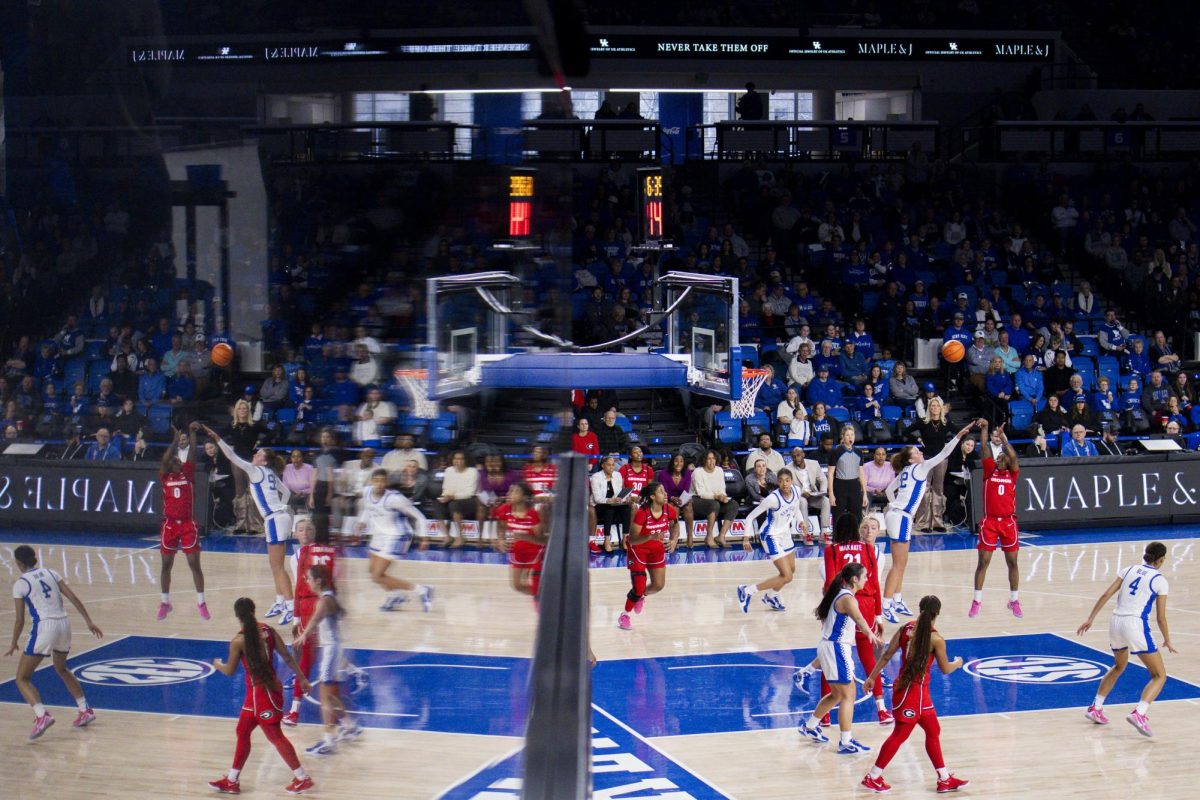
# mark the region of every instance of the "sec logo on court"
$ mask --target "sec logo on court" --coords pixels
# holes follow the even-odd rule
[[[182,683],[203,679],[214,672],[214,668],[207,662],[189,659],[161,657],[143,657],[118,659],[95,662],[74,668],[73,672],[80,681],[91,684],[109,686],[140,687]]]
[[[1081,683],[1099,680],[1107,670],[1106,666],[1086,659],[1062,656],[1024,655],[1007,655],[974,660],[964,665],[964,671],[976,677],[1005,682],[1033,684],[1050,684]]]

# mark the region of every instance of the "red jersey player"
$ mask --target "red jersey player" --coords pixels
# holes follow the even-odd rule
[[[630,448],[630,460],[619,469],[625,487],[629,487],[633,496],[640,497],[643,490],[655,477],[655,473],[652,467],[643,461],[643,451],[639,446],[635,445]]]
[[[1017,481],[1019,474],[1019,464],[1017,454],[1010,444],[1001,425],[996,431],[1003,451],[994,459],[990,457],[983,459],[984,484],[983,493],[983,512],[978,537],[978,560],[974,578],[974,596],[968,616],[972,618],[978,615],[982,603],[983,587],[992,556],[998,546],[1003,551],[1008,570],[1010,597],[1007,606],[1015,617],[1024,617],[1018,597],[1019,570],[1018,565],[1018,525],[1015,513]],[[981,421],[981,426],[985,452],[991,453],[986,421]]]
[[[855,594],[859,609],[868,626],[882,636],[883,626],[878,616],[882,606],[876,552],[873,544],[863,539],[863,534],[870,524],[866,520],[856,526],[852,515],[844,514],[838,517],[831,544],[824,549],[825,590],[848,563],[861,563],[866,569],[863,585]],[[875,669],[876,663],[874,643],[859,631],[855,637],[856,649],[864,669],[868,673]],[[893,721],[892,714],[888,712],[883,699],[883,686],[880,682],[873,691],[880,725],[890,725]],[[830,692],[830,686],[822,675],[822,697]]]
[[[210,787],[223,793],[240,794],[239,776],[251,750],[250,735],[258,726],[277,750],[293,774],[293,781],[284,789],[291,794],[300,794],[313,787],[313,782],[301,765],[294,748],[281,730],[282,706],[282,687],[274,669],[274,655],[278,654],[296,674],[296,679],[307,692],[311,685],[276,631],[268,625],[257,620],[253,600],[243,597],[234,602],[234,611],[241,625],[241,631],[231,640],[227,660],[213,659],[213,666],[224,675],[232,676],[241,664],[245,671],[246,693],[236,729],[237,739],[232,767],[225,776],[209,783]]]
[[[961,657],[949,661],[944,638],[932,627],[941,609],[941,600],[930,594],[920,600],[918,619],[904,625],[896,631],[876,666],[863,682],[864,691],[870,691],[883,669],[898,651],[902,654],[902,664],[893,688],[893,708],[896,718],[896,727],[880,748],[875,764],[861,782],[864,787],[878,793],[889,792],[890,786],[883,781],[883,771],[916,726],[922,727],[926,736],[926,751],[937,773],[937,793],[952,792],[968,785],[969,781],[951,775],[945,765],[940,743],[940,727],[929,689],[930,671],[935,659],[943,675],[948,675],[960,668],[964,662]]]
[[[666,491],[660,482],[652,481],[644,486],[642,492],[643,502],[634,515],[630,532],[625,541],[632,586],[627,596],[623,614],[618,617],[618,626],[625,631],[632,628],[629,612],[641,613],[646,596],[661,591],[665,585],[666,556],[676,550],[679,535],[678,510],[668,503]],[[649,586],[647,582],[647,572],[649,572]]]
[[[310,584],[308,577],[312,566],[322,566],[327,569],[331,584],[329,588],[333,588],[336,567],[337,549],[331,545],[315,543],[316,529],[311,517],[302,516],[297,519],[294,528],[294,535],[300,545],[294,557],[296,567],[294,580],[295,616],[296,624],[293,628],[294,638],[307,629],[314,613],[319,599],[319,592]],[[311,638],[306,638],[301,645],[298,660],[301,673],[307,677],[316,657],[317,643]],[[293,698],[291,707],[281,723],[288,726],[297,725],[303,694],[299,681],[293,684]]]
[[[540,515],[530,503],[532,495],[530,487],[518,481],[509,488],[505,502],[492,513],[498,525],[497,536],[493,541],[495,549],[508,553],[511,572],[512,587],[518,592],[536,597],[539,589],[545,538]]]
[[[163,493],[163,520],[160,532],[161,570],[160,574],[161,600],[157,615],[158,620],[164,620],[173,608],[170,602],[171,574],[176,553],[182,551],[192,573],[200,616],[207,621],[210,617],[204,594],[204,578],[200,563],[200,544],[197,526],[193,518],[193,490],[195,481],[196,423],[192,423],[187,434],[181,434],[172,427],[172,440],[165,453],[160,466],[160,482]],[[184,446],[188,452],[181,458]]]
[[[548,451],[544,446],[538,445],[533,448],[530,462],[522,469],[522,478],[531,490],[534,502],[539,503],[547,502],[552,498],[557,476],[557,466],[548,459]]]

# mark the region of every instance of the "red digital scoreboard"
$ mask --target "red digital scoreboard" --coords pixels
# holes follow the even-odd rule
[[[529,171],[521,171],[510,174],[508,189],[509,200],[508,223],[508,236],[515,239],[526,239],[532,235],[531,226],[535,193],[535,175]]]
[[[659,243],[664,237],[664,207],[663,172],[661,168],[644,168],[638,170],[639,190],[641,197],[641,238],[643,243]]]

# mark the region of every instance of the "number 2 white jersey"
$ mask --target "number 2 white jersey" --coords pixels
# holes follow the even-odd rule
[[[48,568],[40,567],[24,573],[15,581],[13,588],[13,598],[23,600],[33,622],[55,619],[68,619],[59,585],[59,575]]]
[[[950,455],[960,442],[959,438],[953,436],[942,451],[916,464],[910,464],[901,470],[888,488],[895,492],[887,492],[892,498],[889,504],[888,511],[901,513],[910,516],[915,513],[926,491],[930,472]]]
[[[1145,564],[1129,566],[1121,573],[1122,583],[1117,595],[1117,603],[1114,616],[1129,616],[1148,619],[1157,597],[1168,595],[1168,586],[1166,578],[1157,570]]]

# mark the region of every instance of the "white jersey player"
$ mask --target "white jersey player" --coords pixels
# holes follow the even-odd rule
[[[961,441],[976,425],[978,421],[973,421],[957,433],[938,454],[927,458],[917,446],[907,446],[892,457],[892,465],[897,475],[885,490],[889,503],[885,516],[885,529],[891,545],[892,563],[887,573],[883,590],[884,599],[882,613],[887,622],[898,623],[897,615],[914,616],[902,600],[902,585],[908,557],[913,515],[925,494],[930,473],[961,445]]]
[[[852,652],[856,630],[862,632],[872,644],[877,645],[882,641],[861,614],[855,594],[867,581],[867,568],[859,562],[849,562],[830,582],[815,613],[822,624],[822,637],[818,644],[817,652],[821,668],[830,687],[830,692],[821,698],[812,714],[800,724],[799,731],[805,738],[818,743],[827,742],[828,738],[820,731],[820,720],[836,706],[839,711],[839,754],[855,754],[870,751],[869,747],[853,739],[851,726],[854,714],[854,702],[856,689]]]
[[[329,568],[324,565],[312,565],[306,579],[320,594],[312,618],[296,640],[300,646],[312,635],[315,627],[320,653],[317,677],[325,732],[322,740],[307,749],[308,753],[319,756],[330,755],[336,752],[337,739],[355,738],[361,734],[361,728],[348,715],[348,693],[342,691],[342,686],[348,676],[349,668],[343,648],[340,624],[344,611],[334,590]]]
[[[380,608],[384,611],[393,611],[407,599],[403,592],[416,590],[426,612],[431,608],[433,588],[385,574],[392,563],[406,554],[415,531],[423,537],[427,522],[423,514],[403,494],[387,489],[388,475],[386,469],[376,469],[372,474],[370,483],[364,490],[358,504],[358,524],[360,533],[371,534],[369,568],[372,580],[388,592]]]
[[[793,533],[807,533],[806,504],[794,486],[792,472],[783,469],[778,475],[778,488],[765,497],[745,518],[746,532],[743,539],[743,549],[751,550],[750,527],[756,518],[765,514],[766,518],[758,534],[764,550],[776,567],[778,574],[757,584],[737,586],[737,597],[743,612],[748,613],[751,598],[756,591],[763,591],[762,601],[770,610],[783,611],[785,607],[777,592],[793,580],[795,566],[795,552]]]
[[[71,646],[70,622],[63,601],[64,597],[72,603],[83,617],[90,631],[98,638],[103,634],[91,619],[83,603],[62,578],[54,571],[37,565],[37,556],[29,545],[20,545],[14,551],[14,557],[22,573],[13,584],[15,619],[11,644],[6,655],[11,655],[19,649],[19,640],[28,614],[32,623],[28,641],[18,664],[16,682],[19,692],[34,709],[35,721],[29,739],[39,738],[55,721],[42,703],[40,693],[33,683],[32,675],[45,657],[51,657],[56,671],[77,704],[78,714],[73,724],[83,728],[95,719],[95,714],[88,704],[78,681],[65,663]]]
[[[291,493],[280,477],[282,472],[282,460],[268,449],[257,449],[249,462],[243,459],[209,427],[202,426],[205,433],[214,440],[233,466],[245,473],[249,483],[249,494],[263,518],[268,551],[268,558],[276,589],[275,602],[266,614],[266,618],[279,617],[278,624],[290,625],[293,620],[293,592],[291,578],[285,564],[287,545],[292,533],[293,523],[288,504]]]
[[[1162,638],[1162,648],[1172,653],[1177,653],[1170,640],[1166,611],[1168,583],[1160,571],[1167,554],[1166,545],[1154,541],[1145,548],[1142,565],[1132,565],[1119,572],[1117,577],[1095,604],[1090,615],[1077,631],[1081,635],[1090,628],[1099,612],[1113,595],[1117,594],[1117,604],[1109,626],[1109,640],[1115,663],[1102,680],[1092,704],[1085,713],[1087,718],[1097,724],[1107,724],[1108,720],[1103,711],[1105,698],[1110,693],[1126,666],[1130,653],[1137,655],[1150,673],[1151,679],[1143,689],[1140,700],[1126,720],[1147,738],[1153,735],[1148,723],[1148,709],[1165,684],[1167,677],[1162,655],[1150,626],[1150,615],[1153,610]]]

